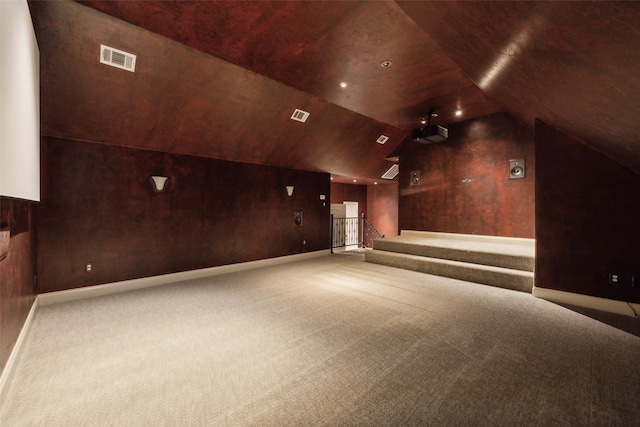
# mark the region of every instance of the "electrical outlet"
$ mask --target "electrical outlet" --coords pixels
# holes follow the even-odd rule
[[[622,280],[620,275],[616,273],[609,273],[609,283],[617,285],[622,284]]]
[[[88,272],[92,272],[92,265],[91,263],[87,263],[85,267],[85,271]]]

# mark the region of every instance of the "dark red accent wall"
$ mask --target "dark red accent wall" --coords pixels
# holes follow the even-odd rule
[[[505,113],[499,113],[446,126],[449,131],[449,139],[444,142],[425,145],[409,140],[404,142],[400,151],[399,199],[399,229],[500,236],[533,238],[535,231],[535,155],[533,130]],[[509,159],[526,159],[526,179],[509,179]],[[413,170],[420,172],[420,185],[410,186],[410,174]]]
[[[329,206],[322,206],[319,194],[329,194],[330,183],[328,174],[233,162],[45,137],[42,142],[42,196],[38,218],[38,259],[39,293],[156,275],[329,249]],[[154,193],[148,180],[154,174],[169,176],[170,180],[168,192],[159,194]],[[295,226],[293,213],[298,210],[303,211],[303,226]],[[285,185],[295,185],[293,197],[287,197]],[[86,263],[92,263],[92,273],[85,272]]]
[[[4,197],[0,197],[0,233],[4,234],[2,239],[4,243],[3,248],[0,252],[0,372],[2,372],[20,333],[34,301],[36,293],[36,286],[34,280],[36,272],[36,256],[35,203],[28,201]],[[5,239],[8,233],[9,238],[8,247]]]
[[[580,141],[557,130],[541,121],[536,121],[536,174],[537,178],[536,197],[536,286],[606,298],[640,303],[640,283],[635,288],[631,288],[631,277],[635,274],[640,282],[640,251],[638,245],[640,230],[640,176],[623,166],[595,151]],[[609,284],[609,273],[620,274],[620,285]]]
[[[360,217],[363,213],[367,215],[367,185],[351,184],[335,183],[331,182],[331,193],[330,200],[332,204],[341,204],[346,201],[358,202],[358,213]]]
[[[367,218],[372,225],[382,234],[386,237],[398,235],[398,183],[379,185],[371,185],[367,186],[367,195],[368,207]]]

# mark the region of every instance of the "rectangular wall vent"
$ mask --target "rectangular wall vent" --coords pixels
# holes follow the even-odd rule
[[[399,165],[397,164],[393,164],[381,177],[381,178],[390,180],[395,178],[398,175],[399,171]]]
[[[135,72],[136,59],[136,55],[129,53],[110,47],[104,45],[100,45],[100,63],[123,69],[128,71]]]
[[[310,113],[299,109],[296,109],[293,113],[291,117],[292,120],[294,120],[305,123],[308,117],[309,117]]]
[[[377,143],[381,144],[385,144],[389,139],[389,137],[385,135],[380,135],[376,141]]]

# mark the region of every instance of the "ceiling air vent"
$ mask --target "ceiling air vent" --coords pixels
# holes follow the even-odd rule
[[[299,109],[296,109],[292,115],[290,119],[294,120],[305,123],[308,117],[309,117],[310,113]]]
[[[104,45],[100,45],[100,62],[104,64],[108,65],[122,69],[133,72],[135,71],[136,55],[129,53],[110,47]]]
[[[385,144],[389,139],[389,137],[385,135],[380,135],[376,141],[377,143],[381,144]]]
[[[399,165],[397,164],[393,164],[381,177],[381,178],[390,180],[395,178],[398,175],[399,171]]]

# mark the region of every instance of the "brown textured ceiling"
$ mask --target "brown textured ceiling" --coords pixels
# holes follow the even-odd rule
[[[463,105],[470,115],[482,114],[487,109],[495,112],[496,108],[461,70],[394,2],[372,1],[309,1],[215,1],[177,2],[83,1],[82,3],[129,22],[313,95],[350,110],[405,130],[412,130],[428,108],[437,109],[442,122],[456,121],[455,110]],[[383,60],[391,60],[392,66],[387,69],[380,67]],[[349,83],[348,90],[340,89],[339,82]]]
[[[444,124],[506,110],[532,126],[535,116],[574,135],[636,171],[640,171],[639,123],[638,34],[638,6],[633,4],[506,2],[475,2],[194,1],[29,2],[41,52],[42,83],[42,132],[50,135],[201,156],[332,173],[340,180],[372,182],[392,164],[385,160],[408,135],[429,107],[440,113],[436,123]],[[97,64],[100,42],[139,55],[136,74]],[[303,125],[289,119],[295,107],[312,112],[308,122]],[[380,133],[392,137],[384,146],[374,142]],[[379,66],[384,59],[393,62],[389,69]],[[453,115],[458,107],[465,112],[460,118]],[[344,90],[338,86],[343,80],[350,85]]]
[[[400,6],[489,97],[500,102],[506,110],[530,124],[538,118],[571,135],[640,174],[640,2],[422,2],[398,1]]]

